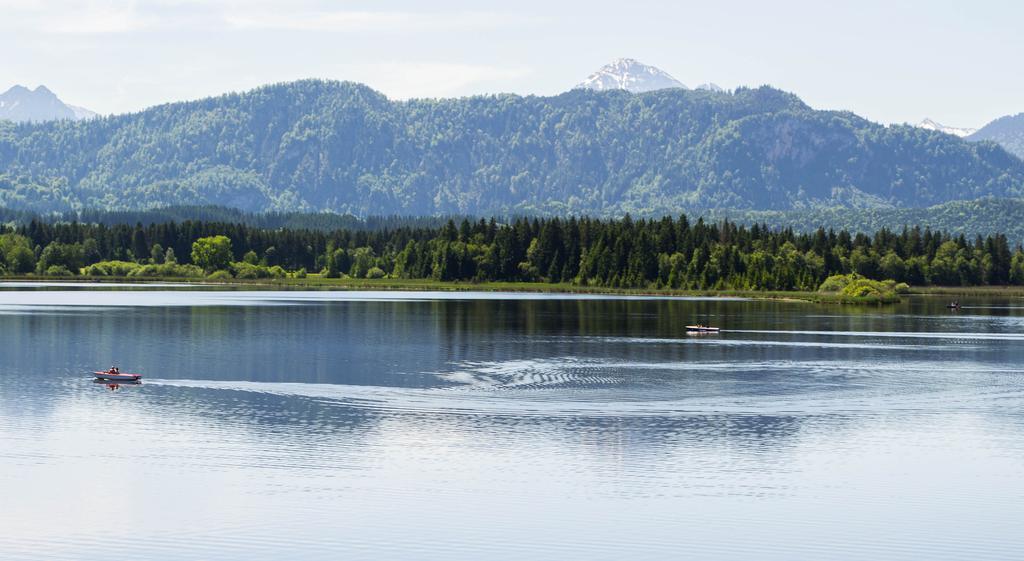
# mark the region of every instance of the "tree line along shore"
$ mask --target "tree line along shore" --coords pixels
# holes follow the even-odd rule
[[[743,226],[727,221],[709,223],[684,217],[637,221],[627,216],[621,219],[553,218],[448,222],[439,226],[401,225],[372,231],[345,229],[331,231],[259,228],[239,223],[192,221],[128,225],[32,222],[16,227],[0,226],[0,275],[11,277],[168,278],[226,280],[293,279],[324,283],[390,279],[394,283],[511,283],[593,290],[800,292],[837,295],[838,299],[887,301],[909,286],[978,287],[1024,285],[1024,248],[1010,246],[1004,234],[971,239],[925,228],[882,229],[872,235],[820,229],[808,234],[761,225]]]

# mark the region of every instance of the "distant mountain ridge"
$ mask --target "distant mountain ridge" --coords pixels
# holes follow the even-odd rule
[[[931,119],[925,119],[915,125],[920,128],[949,134],[975,142],[982,141],[990,141],[998,143],[1011,153],[1024,160],[1024,113],[1020,114],[1002,117],[995,120],[980,129],[951,127],[939,123]]]
[[[306,80],[191,102],[167,104],[131,114],[77,122],[61,121],[18,125],[0,121],[0,206],[49,212],[80,208],[139,209],[171,205],[221,205],[248,211],[329,211],[359,215],[659,214],[708,209],[788,210],[826,207],[871,208],[919,207],[982,197],[1024,196],[1024,163],[993,143],[970,143],[953,136],[909,126],[882,126],[846,112],[813,110],[792,94],[768,87],[721,92],[674,88],[642,93],[577,89],[554,97],[499,95],[454,99],[393,101],[365,86],[353,83]]]
[[[667,73],[653,66],[644,64],[634,59],[626,58],[620,58],[604,66],[592,74],[585,80],[575,87],[599,91],[622,90],[638,93],[674,88],[685,89],[687,87]]]
[[[920,128],[941,132],[963,138],[971,135],[978,131],[977,129],[971,128],[960,128],[943,125],[929,118],[927,118],[915,125]]]
[[[32,90],[20,85],[15,85],[0,95],[0,120],[8,120],[16,122],[38,122],[64,119],[79,120],[97,117],[96,113],[84,108],[66,104],[47,88],[41,85]]]
[[[1017,156],[1024,159],[1024,112],[1016,115],[1002,117],[991,122],[968,137],[972,141],[995,141]]]

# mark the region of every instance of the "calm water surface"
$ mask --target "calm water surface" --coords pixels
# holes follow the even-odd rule
[[[951,314],[939,300],[918,299],[893,308],[860,309],[777,302],[481,294],[96,290],[5,285],[0,288],[0,559],[610,559],[1021,559],[1024,544],[1024,300],[980,299]],[[145,384],[111,391],[85,374],[116,362],[125,370],[145,373]],[[698,321],[724,327],[719,336],[687,336],[683,325]]]

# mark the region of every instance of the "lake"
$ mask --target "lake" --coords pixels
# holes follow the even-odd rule
[[[442,560],[851,559],[1020,559],[1024,540],[1024,299],[963,298],[964,310],[951,313],[940,299],[918,298],[887,308],[822,306],[796,302],[471,293],[209,291],[0,284],[0,556],[4,559],[430,559]],[[145,375],[144,384],[110,389],[86,374],[113,365]],[[720,335],[687,336],[686,323],[720,325]]]

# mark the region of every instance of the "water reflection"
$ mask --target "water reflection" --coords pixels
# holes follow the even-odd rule
[[[189,306],[179,294],[51,292],[0,302],[0,485],[4,490],[0,543],[5,558],[273,559],[277,558],[456,559],[667,559],[689,551],[699,558],[741,559],[1009,558],[1024,544],[1005,524],[1020,517],[1024,489],[1024,313],[1010,308],[949,315],[940,301],[914,300],[895,308],[849,309],[783,302],[445,297],[440,299],[291,294],[203,293]],[[93,383],[87,373],[111,363],[146,374],[145,383],[115,389]],[[696,319],[727,329],[716,337],[689,337],[683,327]],[[102,520],[136,520],[131,536],[105,532]]]

